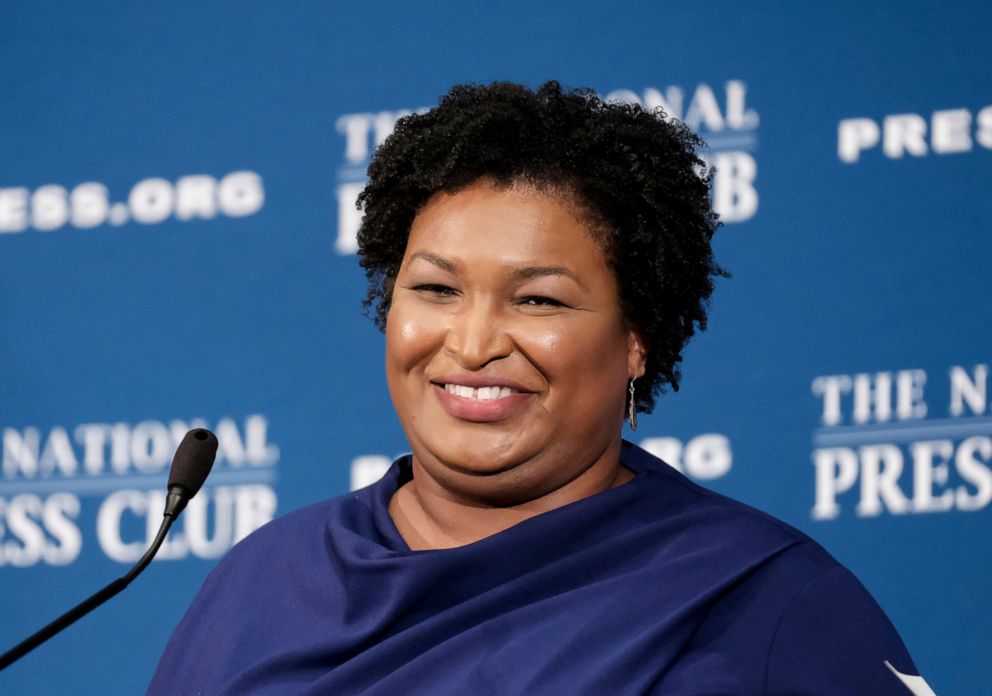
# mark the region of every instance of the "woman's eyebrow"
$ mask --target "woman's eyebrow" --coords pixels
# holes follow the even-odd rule
[[[566,267],[562,266],[540,265],[542,266],[522,266],[514,269],[512,273],[513,278],[517,280],[529,280],[542,277],[553,276],[562,276],[569,277],[577,283],[583,285],[576,274]],[[461,264],[433,252],[419,251],[410,255],[410,260],[421,259],[450,273],[457,274],[461,269]]]
[[[456,273],[460,265],[433,252],[419,251],[414,253],[410,257],[411,261],[415,259],[422,259],[450,273]]]
[[[555,276],[559,275],[568,277],[582,285],[575,273],[565,267],[559,266],[525,266],[515,270],[513,274],[515,278],[526,280],[548,276]]]

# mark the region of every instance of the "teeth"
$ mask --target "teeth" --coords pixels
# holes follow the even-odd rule
[[[484,401],[500,399],[508,397],[514,392],[510,388],[497,386],[483,387],[476,389],[462,385],[452,384],[445,384],[445,390],[452,394],[462,398]]]

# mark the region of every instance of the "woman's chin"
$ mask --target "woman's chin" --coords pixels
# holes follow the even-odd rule
[[[453,473],[471,477],[494,477],[510,474],[525,462],[528,458],[516,456],[507,456],[511,453],[503,452],[498,453],[481,451],[478,446],[467,450],[451,448],[435,457],[439,464]]]
[[[414,447],[414,458],[430,477],[446,487],[452,484],[456,487],[498,485],[502,483],[526,478],[527,465],[537,453],[528,448],[517,438],[494,437],[476,436],[472,437],[453,437],[437,443],[426,443],[421,447]]]

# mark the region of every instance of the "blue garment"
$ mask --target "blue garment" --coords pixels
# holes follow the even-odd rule
[[[150,688],[150,694],[516,695],[751,694],[906,696],[911,693],[883,663],[887,660],[901,673],[918,674],[896,631],[860,583],[813,541],[782,522],[699,487],[642,449],[624,442],[621,462],[636,474],[629,483],[538,516],[475,543],[447,550],[410,551],[386,509],[394,491],[411,477],[409,456],[397,461],[382,480],[365,489],[288,514],[262,528],[233,548],[212,572],[171,639]]]

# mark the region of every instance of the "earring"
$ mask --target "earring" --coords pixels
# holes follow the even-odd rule
[[[629,385],[629,396],[627,418],[632,431],[637,431],[637,423],[635,399],[635,390],[634,383],[637,378],[631,378]]]

